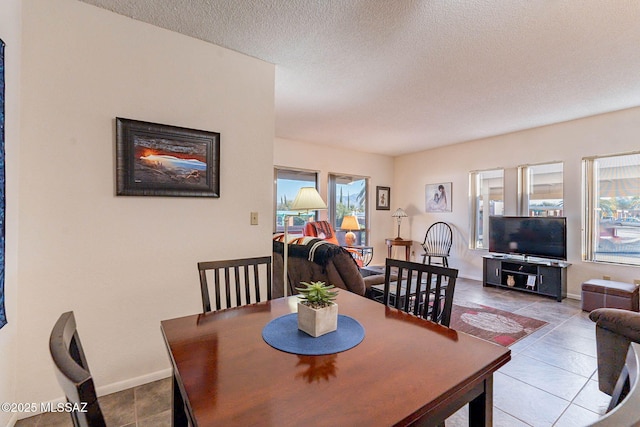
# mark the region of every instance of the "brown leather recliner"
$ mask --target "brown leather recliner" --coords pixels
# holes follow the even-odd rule
[[[299,286],[300,282],[321,281],[360,295],[365,295],[365,282],[354,259],[345,249],[319,239],[309,239],[309,243],[301,245],[289,244],[288,259],[289,281],[293,287]],[[273,265],[272,298],[283,297],[283,242],[273,241]],[[309,259],[313,244],[319,242],[323,243],[316,246],[311,261]]]
[[[627,310],[610,308],[598,308],[589,314],[590,319],[596,323],[596,337],[598,368],[598,376],[599,388],[602,392],[612,395],[618,378],[625,363],[630,343],[633,342],[640,343],[640,313]]]

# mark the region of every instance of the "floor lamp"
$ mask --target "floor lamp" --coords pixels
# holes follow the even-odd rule
[[[285,214],[284,219],[284,236],[283,267],[283,295],[287,297],[288,273],[288,218],[299,216],[313,210],[328,209],[315,187],[302,187],[298,192],[292,204],[289,209],[292,211],[298,211],[298,213],[289,215]]]

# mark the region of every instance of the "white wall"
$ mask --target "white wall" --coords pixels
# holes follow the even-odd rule
[[[272,210],[272,169],[274,126],[274,65],[130,19],[74,0],[43,1],[29,0],[23,2],[22,130],[20,174],[19,305],[19,387],[16,401],[38,403],[63,396],[55,380],[47,347],[49,331],[60,313],[74,309],[79,330],[99,392],[109,392],[168,375],[170,364],[160,331],[160,320],[200,311],[200,298],[196,261],[271,254]],[[115,197],[115,116],[212,131],[221,132],[221,198]],[[250,226],[250,211],[258,211],[261,225]]]
[[[369,201],[370,221],[373,226],[371,230],[369,245],[374,247],[374,257],[372,264],[384,264],[387,248],[385,244],[385,238],[394,237],[396,232],[394,219],[390,216],[399,206],[395,191],[393,177],[393,157],[359,152],[332,147],[320,146],[309,143],[276,138],[274,149],[274,165],[278,166],[310,170],[319,172],[319,191],[324,200],[327,201],[328,174],[332,173],[370,177],[369,184],[370,188]],[[376,186],[382,186],[391,187],[391,210],[376,210],[375,196]],[[327,219],[327,211],[320,211],[320,218]]]
[[[431,223],[440,220],[451,223],[454,228],[454,243],[450,265],[459,269],[462,276],[482,280],[482,256],[486,251],[468,250],[469,234],[469,171],[499,168],[505,168],[505,189],[515,191],[515,169],[518,165],[560,161],[564,162],[564,208],[568,223],[568,260],[572,265],[568,270],[568,294],[579,298],[581,283],[590,278],[599,278],[603,275],[609,275],[615,280],[631,282],[640,277],[639,268],[581,262],[581,159],[586,156],[620,153],[637,150],[640,131],[640,107],[563,123],[426,151],[396,158],[395,167],[396,200],[409,207],[412,240],[422,241],[425,231]],[[453,182],[453,213],[425,213],[425,184]],[[505,200],[514,199],[512,194],[505,194]]]
[[[468,250],[468,171],[561,159],[565,165],[565,207],[569,221],[570,293],[579,293],[579,282],[608,273],[615,279],[632,280],[638,269],[580,262],[580,160],[583,156],[635,150],[640,123],[640,108],[404,156],[397,159],[280,139],[274,140],[274,66],[191,38],[128,19],[77,1],[6,0],[0,3],[0,35],[7,43],[7,149],[8,163],[7,274],[7,304],[11,323],[0,331],[0,399],[21,402],[45,401],[63,396],[53,377],[47,346],[49,330],[61,312],[74,309],[95,380],[101,392],[113,391],[168,374],[169,363],[159,329],[159,320],[197,312],[200,305],[195,263],[199,260],[267,254],[271,252],[273,165],[320,171],[321,193],[325,198],[328,172],[370,176],[371,237],[377,263],[382,263],[386,254],[385,238],[395,236],[395,223],[389,215],[400,206],[411,215],[402,225],[402,235],[421,242],[428,224],[442,218],[457,228],[451,264],[461,269],[462,276],[481,278],[481,252]],[[116,116],[221,132],[222,138],[221,199],[115,197],[114,120]],[[424,184],[453,181],[453,213],[431,214],[424,213]],[[375,211],[374,193],[376,185],[391,187],[391,211]],[[261,225],[249,226],[249,212],[259,211]],[[21,386],[15,391],[14,371]],[[20,35],[20,12],[24,20]]]
[[[18,222],[18,179],[20,124],[20,72],[21,50],[21,0],[2,0],[0,4],[0,37],[5,43],[5,139],[6,167],[5,264],[5,305],[8,322],[0,331],[0,402],[16,402],[17,342],[18,319],[17,312],[18,291],[17,282]],[[7,425],[15,420],[17,414],[0,412],[0,425]]]

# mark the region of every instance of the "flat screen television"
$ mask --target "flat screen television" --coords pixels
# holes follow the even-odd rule
[[[489,216],[489,252],[520,255],[556,259],[567,260],[566,242],[566,217],[527,217],[505,216]]]

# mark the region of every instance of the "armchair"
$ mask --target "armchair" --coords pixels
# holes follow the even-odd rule
[[[340,245],[335,232],[330,222],[326,221],[317,221],[313,222],[307,222],[303,230],[303,235],[305,236],[314,237],[325,240],[336,245]],[[349,252],[360,268],[364,266],[365,263],[362,252],[344,245],[344,249]]]
[[[640,406],[640,344],[636,343],[631,343],[628,353],[625,366],[616,386],[616,393],[619,389],[628,391],[624,396],[618,396],[614,395],[607,411],[607,413],[588,427],[605,427],[636,426],[640,426],[640,413],[637,411]]]
[[[303,232],[304,236],[316,237],[330,242],[336,245],[340,245],[339,244],[334,230],[329,221],[317,221],[313,222],[307,222],[304,227]]]
[[[604,308],[598,308],[589,314],[590,319],[596,323],[596,337],[598,368],[598,375],[599,389],[603,392],[613,396],[617,380],[624,366],[630,342],[640,343],[640,313],[622,309]]]

